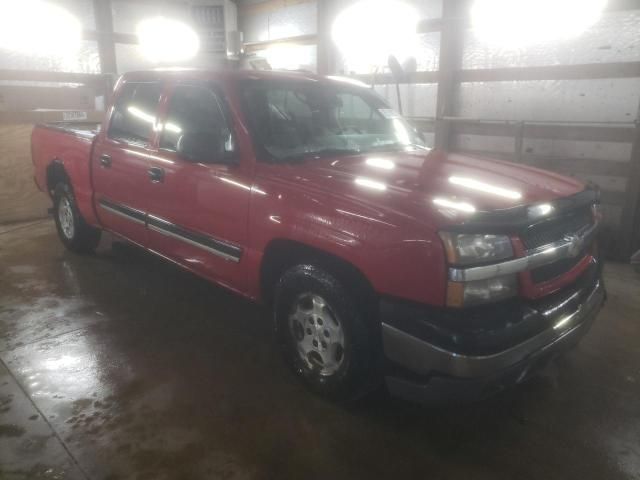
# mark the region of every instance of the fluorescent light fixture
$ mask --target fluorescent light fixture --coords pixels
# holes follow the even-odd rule
[[[185,61],[192,58],[198,53],[200,46],[199,38],[193,29],[187,25],[179,21],[159,16],[143,20],[137,25],[137,34],[139,41],[141,50],[145,57],[152,62],[156,63]]]
[[[452,184],[464,187],[470,189],[502,197],[516,200],[522,198],[522,194],[516,191],[491,185],[474,179],[461,177],[451,176],[448,181]]]
[[[385,191],[387,188],[385,184],[377,181],[361,177],[355,178],[355,183],[360,186],[370,189],[381,191]]]
[[[599,19],[608,0],[475,0],[471,10],[472,24],[477,37],[496,48],[520,48],[528,45],[551,41],[557,41],[579,35],[592,25]]]
[[[387,65],[389,55],[394,55],[401,61],[415,54],[417,43],[416,29],[419,16],[415,9],[407,3],[397,0],[362,0],[340,11],[332,27],[332,38],[352,69],[359,71],[367,71],[373,68]]]
[[[278,70],[295,70],[307,67],[313,63],[308,49],[303,45],[288,44],[284,43],[270,46],[262,54],[272,68]]]
[[[469,203],[450,200],[443,198],[434,198],[433,203],[441,207],[444,207],[448,209],[451,209],[468,213],[473,213],[477,210],[474,206]]]
[[[63,8],[48,2],[37,0],[21,0],[12,2],[8,1],[0,2],[0,48],[30,55],[55,56],[65,56],[77,50],[80,45],[82,27],[80,21],[73,15]]]

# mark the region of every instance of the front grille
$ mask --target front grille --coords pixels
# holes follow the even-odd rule
[[[539,283],[551,280],[560,276],[566,273],[576,266],[584,257],[584,253],[574,258],[567,258],[559,260],[553,263],[536,268],[531,270],[531,277],[534,283]]]
[[[593,216],[590,207],[583,207],[560,217],[552,219],[529,226],[520,236],[526,250],[531,250],[562,240],[566,235],[575,233],[587,226],[593,224]]]

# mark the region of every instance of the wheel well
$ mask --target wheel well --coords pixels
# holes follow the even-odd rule
[[[289,268],[302,263],[312,263],[317,266],[325,269],[344,283],[345,287],[358,297],[367,300],[375,297],[375,292],[371,284],[362,272],[352,264],[334,255],[313,247],[294,241],[282,239],[272,241],[266,248],[261,265],[260,277],[262,296],[266,304],[270,304],[273,300],[274,290],[279,278]]]
[[[58,159],[54,159],[49,165],[46,170],[46,174],[47,188],[50,194],[52,195],[55,188],[59,183],[64,182],[70,184],[68,175],[63,165]]]

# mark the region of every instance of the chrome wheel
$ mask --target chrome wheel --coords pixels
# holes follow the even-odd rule
[[[74,237],[75,229],[73,212],[70,201],[67,196],[62,196],[59,203],[58,208],[58,218],[61,229],[65,237],[70,240]]]
[[[316,294],[306,293],[298,296],[294,302],[289,318],[289,326],[292,337],[296,344],[298,355],[307,367],[316,371],[323,376],[329,376],[337,372],[344,360],[345,339],[342,325],[325,300]]]

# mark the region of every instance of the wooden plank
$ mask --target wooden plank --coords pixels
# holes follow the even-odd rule
[[[408,122],[413,126],[421,131],[428,132],[435,132],[435,119],[422,118],[416,117],[405,117]]]
[[[54,122],[59,122],[76,120],[92,122],[100,122],[104,116],[104,112],[92,110],[90,111],[72,111],[52,110],[46,111],[30,111],[6,112],[0,111],[0,125],[5,124],[49,123]]]
[[[513,137],[516,133],[517,123],[514,122],[500,121],[493,122],[489,121],[479,121],[458,119],[453,117],[447,117],[447,120],[452,124],[452,132],[455,134],[464,134],[490,136],[506,136]]]
[[[399,82],[402,84],[430,84],[437,83],[439,78],[439,72],[435,71],[425,71],[421,72],[415,72],[407,75]],[[385,84],[396,84],[395,80],[390,73],[383,73],[381,74],[359,74],[351,75],[351,77],[359,80],[365,83],[370,84],[376,83],[376,85]]]
[[[317,43],[317,72],[321,75],[328,75],[335,71],[335,57],[336,49],[331,37],[331,31],[332,13],[330,9],[329,1],[321,1],[317,3],[317,17],[316,32],[318,32],[316,41]]]
[[[636,249],[640,248],[638,235],[640,234],[640,123],[636,129],[636,136],[632,150],[628,184],[622,217],[623,232],[622,233],[623,244],[622,251],[627,260]]]
[[[60,109],[71,110],[93,110],[95,107],[95,93],[94,89],[85,87],[71,88],[65,87],[41,87],[5,85],[0,85],[0,111],[24,111],[40,109],[52,109],[56,110]]]
[[[48,71],[26,70],[16,70],[0,69],[0,80],[9,81],[47,82],[58,83],[76,83],[95,86],[103,89],[111,77],[107,75],[96,74],[76,73]]]
[[[111,0],[93,0],[93,7],[97,29],[97,39],[101,70],[102,73],[117,74],[117,67],[115,46],[113,36],[114,31],[113,26],[112,9]]]
[[[252,52],[264,49],[274,45],[290,44],[299,45],[317,44],[318,38],[316,34],[312,34],[310,35],[303,35],[272,40],[256,42],[249,42],[244,44],[244,47],[247,52]]]
[[[460,84],[456,81],[457,71],[461,68],[462,62],[463,35],[464,30],[459,27],[459,21],[464,15],[464,7],[466,3],[464,0],[450,0],[443,3],[443,12],[439,58],[440,69],[437,82],[436,115],[436,122],[434,142],[434,147],[447,151],[451,142],[451,123],[445,118],[456,114],[454,110],[455,100]]]
[[[134,45],[139,43],[139,40],[137,34],[117,33],[114,32],[111,36],[114,43],[127,44]],[[94,30],[84,30],[82,36],[84,40],[94,41],[98,41],[100,34]]]
[[[46,217],[50,202],[47,196],[38,190],[33,179],[33,167],[30,154],[30,140],[32,125],[28,124],[14,124],[10,125],[0,125],[0,223],[8,223]]]
[[[527,165],[546,170],[554,171],[569,176],[576,174],[580,176],[594,176],[617,177],[621,180],[626,179],[630,168],[629,162],[621,162],[599,159],[573,158],[550,156],[541,156],[533,154],[522,154],[522,162]],[[518,159],[515,152],[502,152],[466,149],[457,149],[456,147],[455,152],[467,155],[501,160],[514,162]],[[615,203],[620,206],[624,204],[624,192],[618,191],[608,191],[607,196],[609,203],[614,203],[613,200],[617,199]]]
[[[578,65],[559,65],[530,67],[483,69],[470,69],[462,70],[457,73],[457,81],[463,82],[523,81],[560,80],[599,79],[622,78],[635,78],[640,77],[640,62],[625,62],[619,63],[584,64]]]
[[[640,9],[640,0],[609,0],[605,8],[609,11],[635,10]]]
[[[635,136],[635,128],[631,124],[607,125],[535,123],[523,122],[523,138],[583,141],[599,141],[628,143],[632,142]],[[480,120],[458,118],[454,117],[446,118],[452,123],[454,134],[466,134],[496,136],[515,136],[521,122]]]
[[[630,162],[625,162],[591,158],[578,158],[551,156],[540,156],[532,154],[523,154],[523,161],[534,166],[546,169],[551,169],[563,172],[572,173],[578,173],[594,175],[627,177],[630,170]]]
[[[418,24],[417,29],[417,33],[422,34],[434,32],[438,32],[442,30],[442,26],[443,24],[442,19],[422,19]]]
[[[634,140],[635,134],[635,129],[631,124],[625,125],[609,126],[605,125],[553,124],[544,124],[526,123],[524,129],[524,135],[526,138],[589,141],[618,142],[625,143],[630,143]]]
[[[293,6],[317,1],[315,0],[267,0],[259,3],[240,3],[238,6],[238,11],[239,15],[255,15],[261,13],[267,13]],[[328,1],[326,0],[318,0],[321,1]]]

